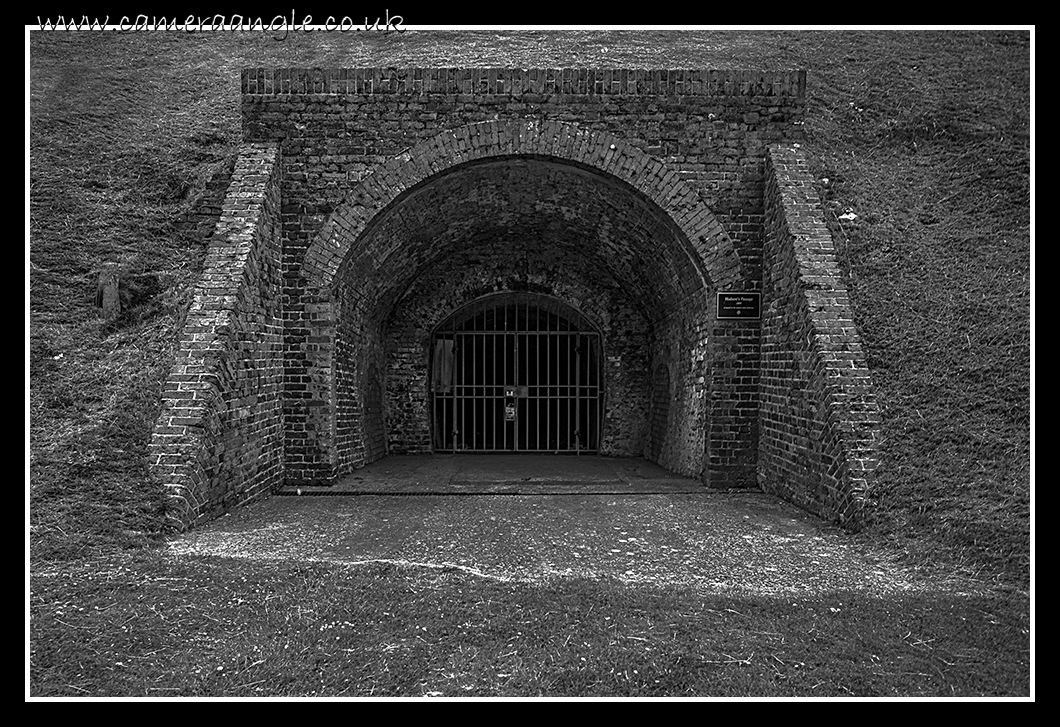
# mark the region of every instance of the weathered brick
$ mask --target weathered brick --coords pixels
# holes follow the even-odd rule
[[[805,155],[793,146],[772,146],[767,159],[765,251],[763,257],[763,301],[760,427],[758,475],[761,487],[846,526],[859,527],[864,521],[880,432],[879,413],[843,281],[835,261],[820,205],[803,191],[813,188]]]

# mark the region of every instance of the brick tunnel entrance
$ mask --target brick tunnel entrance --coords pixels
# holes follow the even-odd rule
[[[808,163],[796,149],[768,149],[804,138],[805,72],[585,69],[259,69],[245,69],[241,78],[244,140],[151,442],[153,466],[184,526],[284,487],[329,487],[376,461],[470,459],[493,466],[506,460],[529,461],[524,452],[596,452],[600,457],[537,457],[558,466],[641,461],[716,488],[801,483],[790,498],[855,518],[875,433],[864,368],[825,229],[813,221]],[[722,315],[722,294],[760,293],[762,317]],[[462,457],[462,451],[519,452],[514,456]]]
[[[350,190],[305,251],[301,321],[290,324],[288,370],[305,377],[304,395],[288,398],[287,420],[288,484],[332,481],[388,455],[440,453],[587,453],[626,458],[648,457],[671,472],[705,479],[712,460],[722,476],[732,456],[721,432],[741,418],[736,389],[725,382],[739,374],[738,364],[715,359],[714,350],[732,350],[743,330],[709,322],[714,291],[738,283],[741,268],[730,239],[702,200],[659,162],[614,136],[559,122],[487,122],[444,132],[397,156]],[[653,379],[660,366],[670,373],[664,385]],[[721,447],[711,451],[707,443],[715,430]]]
[[[594,453],[599,451],[602,392],[600,334],[581,314],[559,300],[536,294],[492,294],[459,309],[439,325],[432,338],[431,374],[432,444],[435,452],[511,452]]]

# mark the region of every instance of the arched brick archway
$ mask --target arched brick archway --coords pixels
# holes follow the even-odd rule
[[[578,165],[626,184],[655,206],[676,227],[690,263],[707,279],[710,288],[723,291],[741,280],[740,260],[725,229],[694,191],[660,161],[614,135],[556,121],[520,121],[492,121],[472,124],[439,134],[395,156],[357,185],[320,231],[306,253],[303,272],[310,287],[325,289],[332,285],[342,263],[380,213],[400,201],[402,196],[438,175],[471,162],[518,156],[547,158]]]
[[[612,341],[617,372],[604,371],[622,397],[608,397],[601,453],[651,457],[676,472],[700,477],[707,467],[710,432],[708,424],[714,335],[708,324],[713,292],[744,285],[742,265],[726,230],[694,191],[660,161],[618,137],[560,121],[485,121],[438,134],[389,159],[356,185],[320,229],[306,251],[301,273],[313,307],[304,320],[309,337],[303,351],[305,395],[287,408],[306,429],[288,435],[314,443],[302,470],[289,466],[288,479],[328,480],[390,452],[428,451],[408,434],[428,417],[423,381],[428,361],[422,336],[395,341],[385,330],[389,318],[426,270],[451,263],[492,236],[501,240],[516,230],[543,243],[535,246],[514,238],[508,242],[524,268],[550,270],[550,275],[514,274],[514,260],[494,270],[493,277],[457,284],[470,270],[499,255],[495,249],[452,269],[437,285],[471,294],[518,289],[518,285],[560,286],[567,271],[580,281],[567,286],[566,294],[605,298],[618,317],[604,338]],[[676,445],[659,448],[644,428],[651,392],[649,362],[660,355],[676,359],[676,402],[668,435]],[[369,371],[386,371],[384,422],[402,421],[381,434],[367,413],[376,411]],[[403,370],[389,358],[397,347],[418,364],[419,375]],[[404,391],[392,381],[399,374],[412,382]],[[466,202],[461,218],[444,220]],[[541,249],[559,251],[545,261]],[[444,296],[452,306],[466,301]]]

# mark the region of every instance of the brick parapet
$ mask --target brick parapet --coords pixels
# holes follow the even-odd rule
[[[880,414],[860,338],[854,323],[850,303],[804,152],[795,146],[770,147],[767,166],[765,251],[763,257],[763,299],[760,424],[758,477],[761,487],[846,526],[857,528],[866,521],[867,494],[872,488],[881,433]]]
[[[752,70],[585,68],[407,68],[377,67],[353,69],[333,68],[303,68],[243,69],[241,76],[241,92],[245,95],[270,96],[305,95],[459,95],[516,97],[546,95],[589,96],[706,96],[804,98],[807,73],[803,70],[757,71]]]

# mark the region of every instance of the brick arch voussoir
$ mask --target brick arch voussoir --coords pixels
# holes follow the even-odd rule
[[[306,254],[304,272],[310,285],[319,289],[331,288],[343,260],[373,219],[406,192],[440,174],[471,162],[506,156],[530,156],[554,158],[597,170],[629,185],[668,216],[689,243],[687,251],[708,286],[720,290],[737,286],[742,278],[741,264],[727,232],[694,190],[662,162],[609,132],[598,131],[559,121],[524,120],[479,122],[443,132],[394,156],[357,184],[317,235]]]

